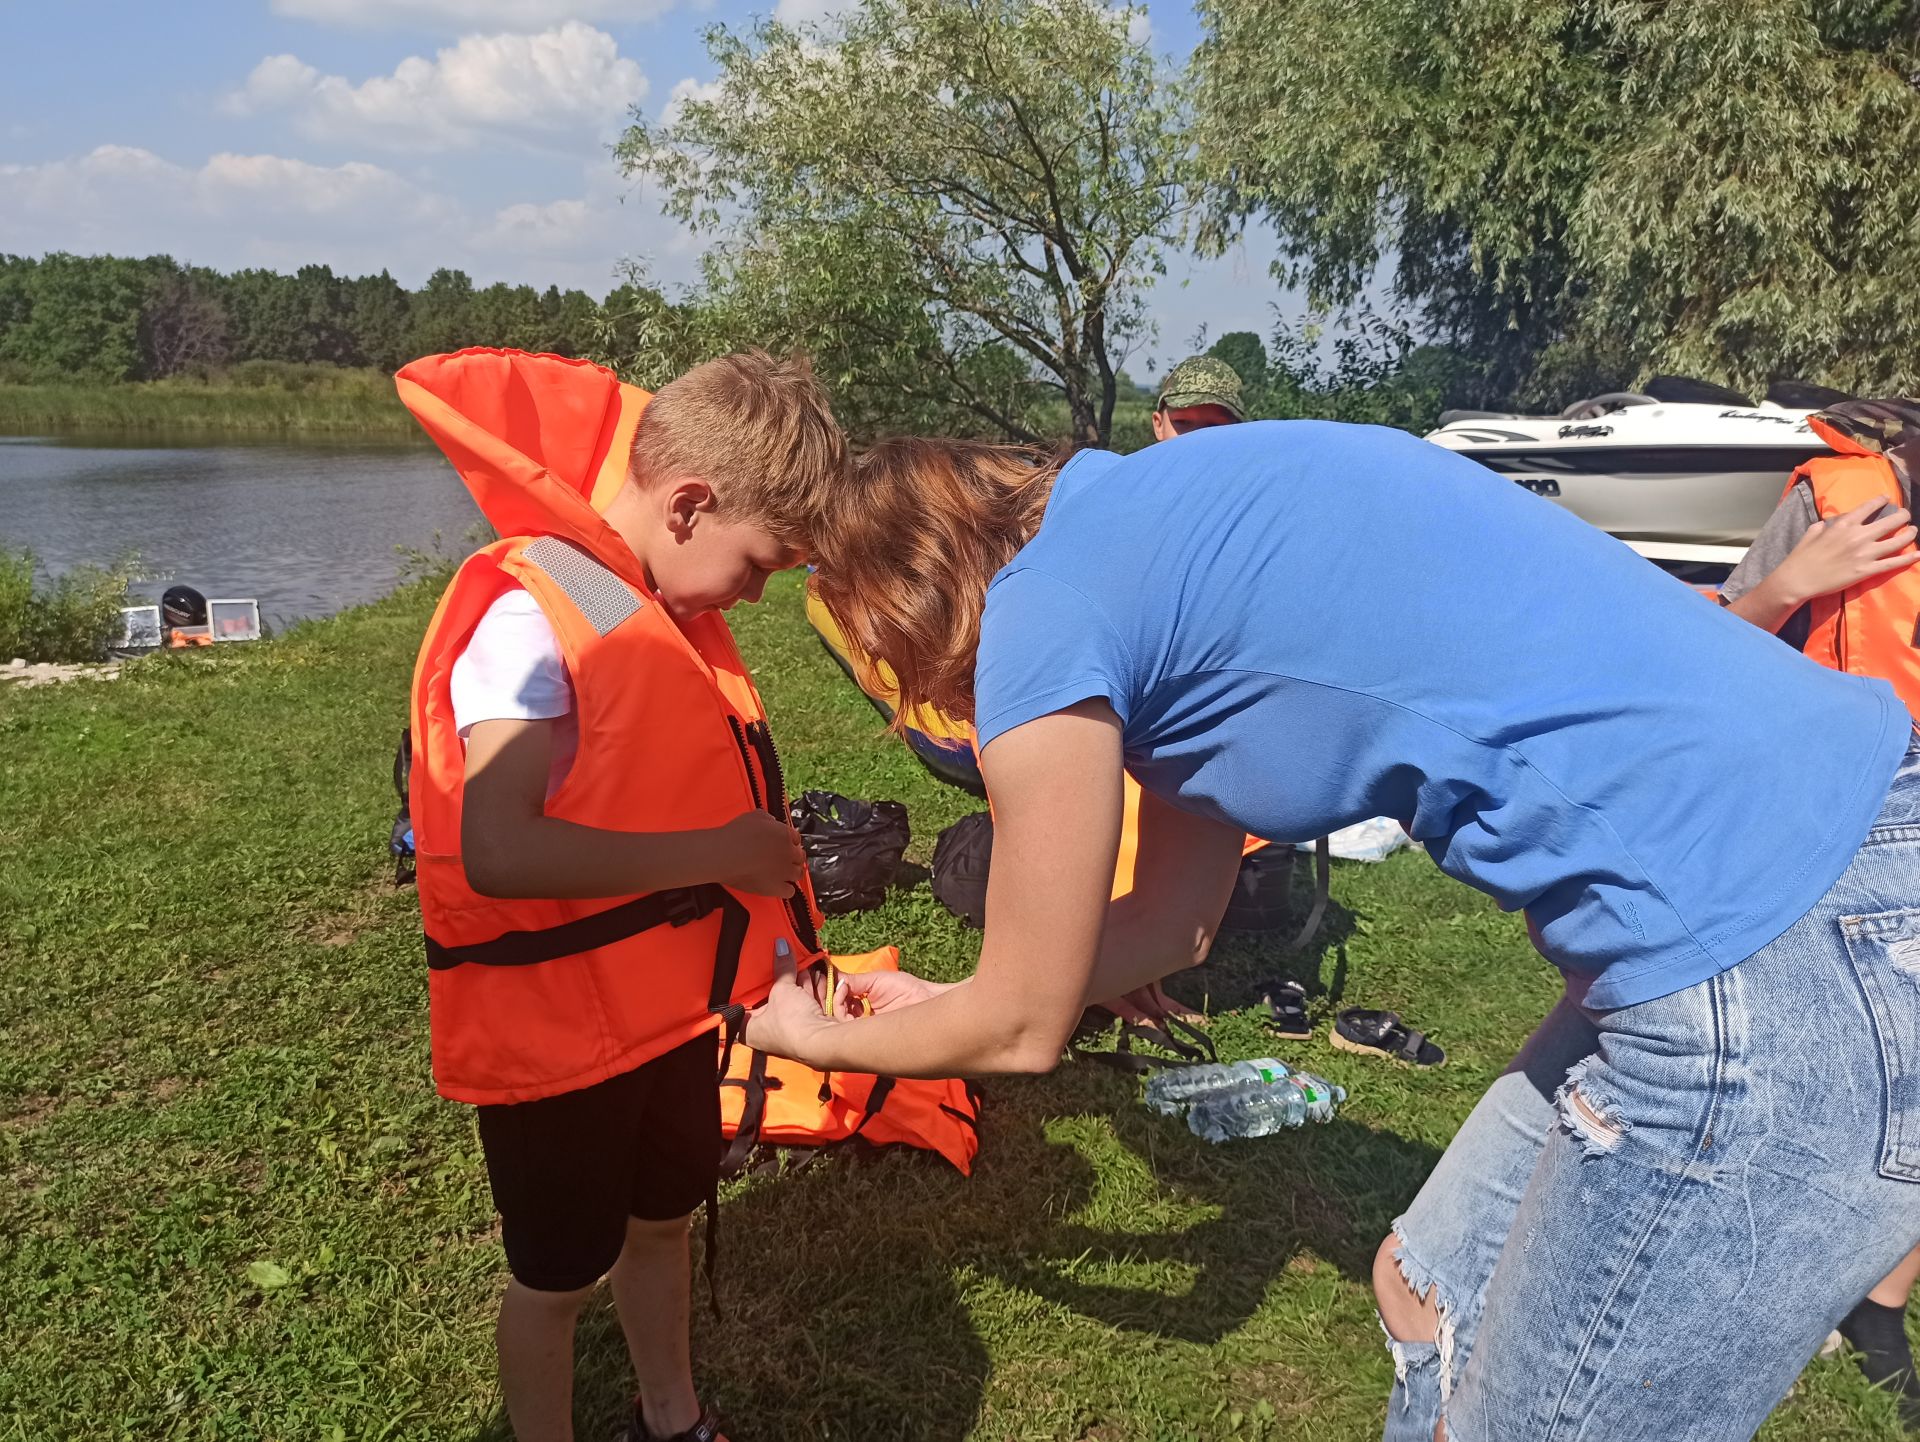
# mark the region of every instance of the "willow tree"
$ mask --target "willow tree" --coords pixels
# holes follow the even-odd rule
[[[878,423],[944,412],[1012,437],[1039,438],[1038,400],[1063,399],[1074,439],[1097,445],[1109,438],[1120,363],[1145,326],[1143,296],[1181,222],[1179,106],[1127,13],[1095,0],[866,0],[823,28],[762,21],[741,32],[717,26],[706,37],[719,77],[653,122],[638,114],[616,151],[626,174],[657,182],[665,210],[709,237],[702,302],[732,335],[805,343],[838,391]]]
[[[1433,331],[1488,361],[1492,393],[1629,380],[1672,369],[1751,387],[1786,374],[1872,392],[1920,387],[1920,21],[1910,0],[1739,0],[1711,7],[1656,0],[1376,0],[1199,0],[1206,36],[1196,55],[1196,141],[1213,196],[1206,233],[1217,243],[1251,220],[1271,223],[1282,238],[1281,273],[1334,306],[1354,300],[1384,263],[1401,297],[1424,308]]]

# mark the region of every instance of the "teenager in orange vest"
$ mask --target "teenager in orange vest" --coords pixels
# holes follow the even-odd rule
[[[1920,559],[1911,518],[1915,472],[1920,469],[1920,404],[1910,400],[1845,402],[1812,417],[1812,426],[1837,454],[1810,461],[1795,473],[1779,506],[1719,595],[1732,612],[1778,635],[1817,662],[1856,674],[1878,676],[1890,681],[1910,711],[1920,715]],[[1914,1251],[1849,1313],[1838,1330],[1858,1354],[1868,1379],[1896,1390],[1908,1426],[1920,1426],[1920,1387],[1903,1322],[1909,1296],[1920,1277],[1920,1249]]]
[[[801,558],[781,510],[788,487],[826,487],[847,465],[843,439],[805,363],[745,353],[700,365],[651,397],[586,362],[484,349],[415,361],[396,376],[402,399],[447,454],[502,539],[468,559],[444,595],[423,644],[414,682],[411,802],[428,961],[435,1082],[444,1095],[474,1104],[511,1273],[496,1331],[506,1409],[519,1442],[571,1442],[574,1321],[594,1284],[608,1275],[640,1386],[628,1442],[721,1442],[716,1420],[697,1402],[689,1357],[689,1216],[714,1191],[721,1148],[714,1032],[766,994],[775,950],[805,966],[817,955],[816,920],[764,713],[721,614]]]
[[[1810,461],[1795,472],[1779,506],[1719,594],[1723,604],[1828,667],[1889,680],[1910,710],[1920,717],[1920,580],[1911,519],[1915,471],[1920,468],[1920,400],[1845,402],[1811,417],[1812,428],[1837,454]]]

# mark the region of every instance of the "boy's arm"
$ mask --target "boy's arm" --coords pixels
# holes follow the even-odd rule
[[[782,897],[792,894],[804,871],[804,857],[793,829],[764,810],[754,809],[719,827],[689,831],[629,833],[584,826],[544,814],[551,755],[553,721],[504,719],[478,722],[468,733],[461,835],[462,860],[469,884],[480,894],[502,898],[609,898],[716,882],[737,890]]]

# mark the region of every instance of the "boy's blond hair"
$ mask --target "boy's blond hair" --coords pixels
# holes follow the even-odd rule
[[[849,466],[845,439],[805,356],[776,358],[756,348],[701,363],[661,388],[645,408],[632,445],[629,474],[641,486],[682,478],[699,478],[713,487],[718,510],[732,518],[760,525],[784,545],[799,546],[806,531],[805,518],[823,497],[844,490]]]

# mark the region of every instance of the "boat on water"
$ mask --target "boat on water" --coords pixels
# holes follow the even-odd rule
[[[1660,376],[1633,392],[1611,392],[1583,400],[1552,417],[1473,411],[1445,411],[1427,440],[1463,454],[1584,518],[1655,561],[1730,566],[1736,563],[1774,509],[1795,467],[1830,450],[1807,424],[1812,412],[1848,398],[1845,392],[1799,382],[1774,382],[1761,402],[1727,388],[1686,377]]]

